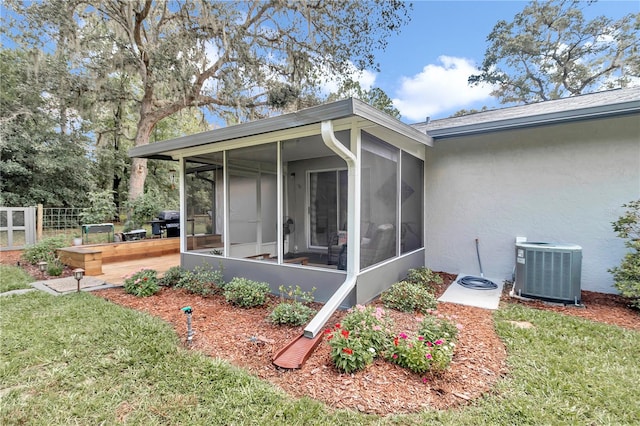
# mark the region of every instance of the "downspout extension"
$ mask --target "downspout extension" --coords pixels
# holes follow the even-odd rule
[[[346,279],[310,322],[304,330],[304,337],[313,338],[317,335],[333,313],[338,309],[341,304],[355,286],[357,275],[355,272],[354,259],[348,259]],[[321,135],[325,145],[344,160],[347,164],[349,179],[349,191],[354,191],[355,171],[357,164],[356,156],[341,143],[337,140],[333,131],[333,126],[331,121],[323,121],[321,124]],[[354,242],[349,239],[353,239],[355,234],[352,229],[348,229],[347,236],[348,240],[347,243],[353,247]],[[348,220],[348,226],[353,227],[355,226],[354,220]],[[349,209],[349,214],[353,215],[353,209]]]

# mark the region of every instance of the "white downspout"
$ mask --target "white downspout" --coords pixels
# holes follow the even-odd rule
[[[355,286],[359,267],[359,247],[360,230],[356,220],[360,215],[360,198],[357,192],[359,173],[359,166],[356,155],[336,139],[331,121],[322,121],[321,126],[321,134],[324,144],[346,162],[348,171],[348,195],[347,218],[347,270],[346,279],[310,322],[304,330],[304,336],[313,339]]]

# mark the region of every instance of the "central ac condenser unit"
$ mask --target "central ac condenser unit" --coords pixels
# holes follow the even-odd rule
[[[559,244],[540,242],[516,243],[516,259],[515,278],[513,295],[564,303],[581,304],[581,270],[582,250],[580,246],[571,244]]]

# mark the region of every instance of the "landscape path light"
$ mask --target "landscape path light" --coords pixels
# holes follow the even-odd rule
[[[77,280],[77,292],[80,292],[80,282],[84,276],[85,270],[81,268],[77,268],[72,271],[75,279]]]
[[[45,261],[40,261],[42,262],[38,262],[37,265],[41,273],[43,280],[44,278],[44,272],[46,271],[48,263]]]

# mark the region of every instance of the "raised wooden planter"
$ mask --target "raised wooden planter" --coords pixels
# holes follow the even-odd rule
[[[57,250],[60,261],[64,264],[74,268],[81,268],[85,270],[85,275],[93,276],[102,274],[102,253],[98,250],[78,246],[76,247],[72,247],[62,248]]]
[[[135,241],[101,244],[87,245],[83,246],[62,248],[58,250],[58,256],[63,264],[76,268],[84,268],[86,275],[93,276],[102,274],[102,264],[118,262],[127,260],[140,259],[151,257],[156,257],[180,252],[180,238],[164,238],[162,239],[147,239]]]

